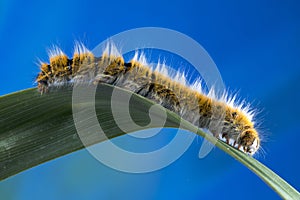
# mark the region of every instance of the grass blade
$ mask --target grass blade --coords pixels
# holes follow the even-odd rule
[[[84,148],[84,147],[76,131],[72,114],[72,88],[68,87],[41,96],[34,88],[21,91],[0,97],[0,180],[4,179],[25,170],[47,161],[75,151]],[[252,158],[210,135],[198,129],[193,125],[171,112],[167,110],[167,120],[165,124],[166,127],[179,127],[180,122],[182,128],[192,131],[205,138],[246,166],[257,175],[276,192],[284,199],[300,199],[300,193],[276,174],[258,161]],[[110,98],[113,88],[125,93],[131,93],[105,84],[100,84],[97,89],[95,106],[98,120],[107,137],[110,139],[125,134],[114,122],[110,107]],[[152,102],[138,95],[132,94],[131,103],[132,107],[131,112],[134,121],[139,124],[144,125],[149,123],[148,109],[154,104]],[[103,139],[97,137],[97,133],[89,133],[84,137],[88,137],[91,145],[103,141]]]

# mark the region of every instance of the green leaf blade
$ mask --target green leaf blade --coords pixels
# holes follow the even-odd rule
[[[84,148],[75,128],[72,111],[72,87],[66,87],[49,93],[49,94],[40,95],[35,88],[25,90],[0,97],[0,181],[13,175],[47,161],[75,151]],[[243,164],[257,175],[276,192],[284,199],[300,199],[300,193],[276,174],[258,161],[208,134],[198,129],[193,125],[181,118],[173,112],[167,111],[167,119],[164,127],[180,127],[200,135]],[[99,84],[96,95],[96,103],[95,107],[97,114],[97,118],[108,139],[127,134],[118,128],[115,122],[110,109],[110,97],[113,90],[118,90],[125,93],[130,93],[132,97],[130,102],[135,122],[139,124],[149,124],[149,119],[148,110],[154,103],[140,96],[127,91],[104,84]],[[91,133],[86,135],[91,145],[101,142],[106,139],[97,137],[97,133]],[[134,129],[129,132],[137,131],[139,129]],[[162,117],[157,114],[156,117]]]

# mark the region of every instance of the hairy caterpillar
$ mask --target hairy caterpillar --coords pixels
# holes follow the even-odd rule
[[[157,64],[156,68],[151,68],[147,63],[145,57],[137,52],[131,61],[125,62],[122,56],[113,44],[108,44],[102,56],[96,57],[82,44],[76,43],[73,58],[69,59],[59,48],[54,48],[49,52],[50,64],[44,63],[40,64],[40,72],[37,77],[38,89],[41,93],[47,92],[51,87],[55,87],[70,83],[105,83],[117,86],[131,91],[147,98],[178,114],[184,119],[192,123],[200,128],[206,128],[216,137],[224,141],[234,147],[252,156],[260,148],[260,139],[252,120],[254,113],[250,110],[249,106],[235,105],[235,97],[229,97],[225,93],[221,98],[217,98],[214,94],[213,90],[206,94],[202,91],[200,80],[191,85],[187,85],[183,75],[179,73],[172,77],[168,73],[164,64]]]

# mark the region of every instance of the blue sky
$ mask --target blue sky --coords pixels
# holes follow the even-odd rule
[[[193,38],[205,48],[216,64],[226,85],[230,90],[239,91],[239,96],[253,103],[255,107],[262,111],[259,117],[266,140],[263,144],[266,154],[257,158],[272,169],[299,190],[300,186],[299,159],[298,139],[300,139],[299,118],[300,109],[297,105],[300,100],[299,90],[300,72],[300,39],[300,18],[298,1],[261,1],[255,0],[250,2],[238,1],[193,1],[189,0],[181,1],[111,1],[29,1],[3,0],[0,4],[0,36],[1,52],[0,95],[32,87],[39,67],[35,64],[39,59],[48,61],[46,49],[57,43],[68,55],[72,54],[74,40],[81,40],[91,49],[107,38],[120,32],[134,28],[151,26],[169,28],[183,33]],[[161,170],[145,174],[129,174],[113,170],[95,160],[85,149],[46,163],[21,173],[0,183],[0,194],[9,199],[63,199],[67,198],[110,199],[120,198],[125,199],[197,199],[204,198],[219,199],[221,194],[224,199],[267,199],[280,198],[255,175],[242,165],[216,148],[204,159],[197,158],[202,139],[198,138],[181,158],[169,166]],[[163,132],[172,136],[175,132],[167,129]],[[118,138],[123,144],[126,139]]]

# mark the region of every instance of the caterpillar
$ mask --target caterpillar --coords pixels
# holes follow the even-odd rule
[[[125,62],[123,56],[118,51],[113,43],[109,43],[101,56],[97,57],[81,43],[76,43],[74,53],[72,58],[68,58],[62,50],[56,47],[49,51],[50,63],[40,62],[40,71],[36,78],[38,89],[41,94],[47,93],[51,87],[57,87],[67,84],[88,82],[93,84],[104,83],[120,87],[147,98],[176,113],[186,120],[200,128],[208,129],[214,136],[245,153],[252,156],[260,147],[260,138],[253,121],[254,111],[250,109],[250,106],[244,104],[236,105],[235,100],[235,96],[231,97],[226,93],[218,99],[212,90],[207,93],[203,92],[200,79],[191,84],[187,83],[183,74],[179,72],[174,76],[169,75],[166,66],[160,63],[155,67],[151,67],[147,64],[145,56],[137,51],[134,56],[129,62]]]

